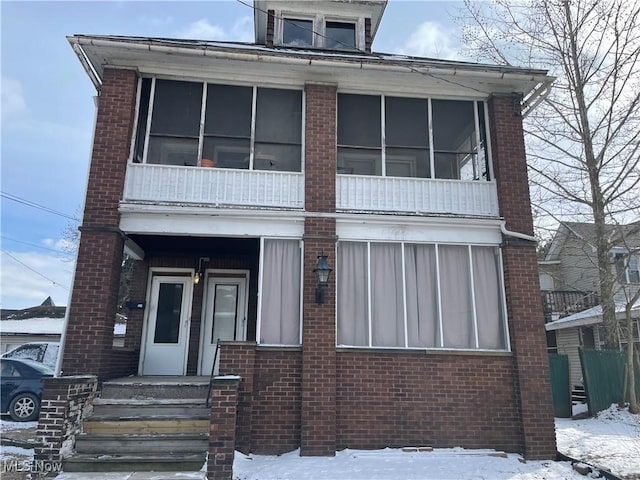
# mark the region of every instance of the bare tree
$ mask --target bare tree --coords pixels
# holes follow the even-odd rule
[[[495,0],[489,3],[465,0],[466,10],[463,15],[465,54],[480,60],[547,69],[557,78],[549,95],[525,120],[533,203],[539,221],[542,216],[556,220],[592,221],[595,225],[594,243],[596,248],[606,347],[618,350],[619,344],[614,298],[615,273],[609,253],[614,243],[606,224],[639,218],[640,205],[640,74],[640,0],[581,0],[531,1]]]

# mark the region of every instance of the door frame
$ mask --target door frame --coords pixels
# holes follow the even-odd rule
[[[207,310],[208,294],[210,282],[214,279],[225,278],[239,279],[244,278],[245,282],[245,298],[243,304],[238,306],[244,309],[244,314],[245,322],[243,336],[246,341],[248,326],[248,308],[250,292],[250,270],[246,269],[206,269],[204,274],[205,280],[203,288],[201,312],[198,358],[198,367],[197,369],[198,375],[203,375],[202,370],[202,365],[204,350],[204,344],[207,337],[207,332],[205,331]]]
[[[147,347],[147,339],[150,320],[151,302],[151,298],[153,287],[153,282],[155,278],[166,277],[180,277],[189,280],[189,288],[184,293],[187,299],[185,310],[188,311],[188,321],[185,333],[186,337],[186,345],[184,353],[183,371],[182,376],[186,374],[188,354],[189,352],[189,342],[191,327],[191,318],[193,302],[193,281],[196,269],[168,267],[151,267],[149,270],[145,297],[146,301],[143,317],[143,325],[141,337],[140,353],[138,369],[138,375],[143,376],[145,358]]]

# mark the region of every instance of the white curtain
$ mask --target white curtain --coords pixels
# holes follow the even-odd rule
[[[478,328],[479,347],[486,349],[505,349],[504,323],[502,313],[500,279],[498,270],[499,266],[496,249],[492,247],[472,247],[474,279],[474,287]]]
[[[262,304],[261,310],[260,343],[286,345],[300,345],[300,281],[301,261],[300,242],[296,240],[265,239],[264,244],[261,298]]]
[[[405,265],[406,287],[408,347],[439,347],[439,329],[437,295],[437,277],[435,248],[433,245],[405,244]]]
[[[337,341],[338,345],[368,346],[369,342],[368,311],[368,266],[367,243],[357,242],[338,242],[337,273]]]
[[[401,244],[395,243],[371,243],[371,291],[372,319],[371,323],[372,335],[372,346],[405,347],[403,293],[402,258]]]
[[[441,299],[444,347],[455,348],[475,348],[471,294],[468,246],[459,246],[441,245],[439,249],[439,260]]]

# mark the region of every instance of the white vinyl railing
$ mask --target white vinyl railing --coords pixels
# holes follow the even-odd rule
[[[449,214],[483,216],[498,216],[497,190],[495,182],[450,180],[348,175],[338,175],[336,188],[337,192],[336,204],[338,210],[349,211],[370,211]]]
[[[148,164],[128,164],[123,200],[128,201],[141,201],[187,203],[224,205],[258,206],[300,209],[304,207],[304,177],[302,173],[196,167],[188,167]]]

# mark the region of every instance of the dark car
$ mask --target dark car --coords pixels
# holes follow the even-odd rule
[[[43,389],[42,377],[51,377],[55,374],[51,368],[41,363],[32,360],[0,358],[0,372],[1,392],[0,413],[8,413],[14,421],[32,421],[37,419],[39,415],[40,405]]]

